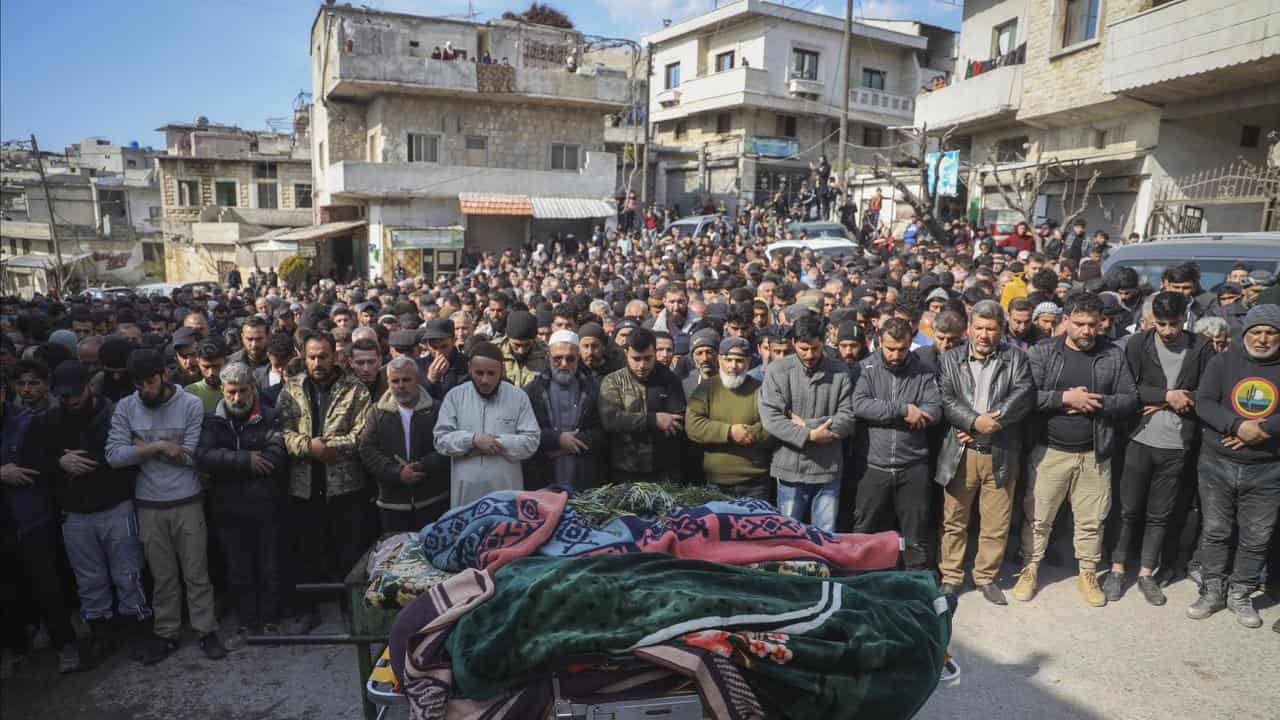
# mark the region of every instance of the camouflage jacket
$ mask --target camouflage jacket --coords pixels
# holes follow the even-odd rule
[[[504,370],[506,379],[519,388],[523,388],[531,382],[541,373],[549,369],[548,349],[546,344],[535,339],[533,348],[523,362],[518,361],[511,351],[509,339],[504,338],[498,345],[504,355]]]
[[[684,439],[683,431],[671,437],[664,435],[656,427],[656,413],[661,412],[683,415],[687,407],[681,381],[669,368],[658,364],[643,384],[625,367],[606,376],[599,389],[599,410],[603,427],[610,435],[611,469],[628,473],[651,474],[664,474],[673,481],[679,481]]]
[[[366,477],[358,451],[358,440],[364,429],[371,403],[367,387],[352,374],[344,371],[335,379],[329,404],[321,425],[313,433],[312,418],[315,407],[311,398],[313,383],[305,372],[289,378],[277,401],[277,410],[281,418],[286,448],[291,459],[289,490],[291,496],[310,499],[313,467],[319,463],[312,460],[309,445],[312,437],[322,437],[328,446],[336,451],[338,459],[334,464],[321,467],[325,473],[325,494],[330,497],[358,491],[366,487]]]

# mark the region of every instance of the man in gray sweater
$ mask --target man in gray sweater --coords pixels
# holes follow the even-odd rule
[[[771,363],[766,372],[759,399],[761,420],[766,431],[782,443],[772,457],[770,472],[778,481],[778,507],[783,514],[832,533],[835,528],[844,458],[841,440],[852,435],[855,422],[851,400],[852,386],[851,377],[843,361],[825,355],[821,320],[814,316],[805,316],[796,321],[790,332],[796,353]]]
[[[227,652],[218,636],[212,587],[208,576],[203,491],[192,462],[200,436],[204,410],[200,399],[169,383],[163,355],[153,350],[134,350],[128,358],[127,369],[137,391],[121,399],[114,410],[105,450],[107,462],[114,468],[139,466],[135,495],[140,539],[154,579],[154,634],[145,645],[142,660],[146,665],[158,662],[177,650],[181,625],[181,601],[184,582],[191,625],[199,635],[201,648],[209,659],[221,659]]]

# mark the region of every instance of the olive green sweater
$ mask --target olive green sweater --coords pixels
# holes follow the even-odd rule
[[[703,451],[703,469],[708,482],[720,485],[734,485],[752,479],[768,475],[773,442],[763,427],[758,408],[758,393],[761,382],[749,376],[738,389],[730,390],[724,387],[719,377],[715,376],[703,382],[688,399],[685,420],[685,430],[690,441],[699,444]],[[756,441],[752,446],[737,445],[730,440],[729,426],[738,424],[750,426]]]

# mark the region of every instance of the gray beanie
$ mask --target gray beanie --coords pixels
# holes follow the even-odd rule
[[[71,330],[61,329],[52,333],[49,337],[49,342],[52,343],[62,345],[74,353],[77,351],[78,341],[77,336]]]
[[[1246,332],[1253,327],[1259,325],[1265,325],[1280,330],[1280,305],[1267,303],[1256,305],[1249,310],[1245,318],[1244,329]]]

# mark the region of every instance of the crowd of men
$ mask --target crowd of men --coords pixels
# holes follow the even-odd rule
[[[1071,524],[1079,594],[1092,607],[1118,601],[1130,588],[1152,605],[1165,605],[1164,585],[1189,576],[1201,590],[1185,614],[1199,620],[1227,607],[1246,628],[1262,626],[1251,595],[1280,583],[1275,529],[1280,508],[1280,293],[1270,272],[1241,265],[1216,287],[1204,289],[1193,263],[1168,268],[1157,287],[1144,287],[1133,269],[1076,275],[1104,247],[1075,226],[1056,257],[1039,253],[1049,234],[1027,248],[995,246],[957,222],[940,238],[917,232],[909,244],[874,243],[855,256],[767,253],[768,242],[786,232],[751,213],[696,239],[641,228],[624,237],[595,238],[579,251],[487,254],[457,277],[289,286],[257,273],[210,292],[179,290],[165,297],[1,298],[4,419],[1,561],[5,672],[20,654],[47,641],[65,672],[88,668],[127,644],[142,663],[157,663],[179,648],[184,611],[205,655],[217,660],[252,633],[307,633],[322,620],[313,596],[293,592],[294,585],[344,576],[380,534],[419,530],[445,512],[497,490],[555,488],[578,491],[608,482],[707,483],[729,496],[766,499],[796,520],[833,532],[900,532],[905,569],[934,571],[945,594],[965,592],[967,545],[977,538],[970,578],[983,599],[1006,605],[999,579],[1006,557],[1020,561],[1013,597],[1031,600],[1042,564],[1057,564],[1053,530]],[[80,642],[70,618],[77,607],[90,636]]]

